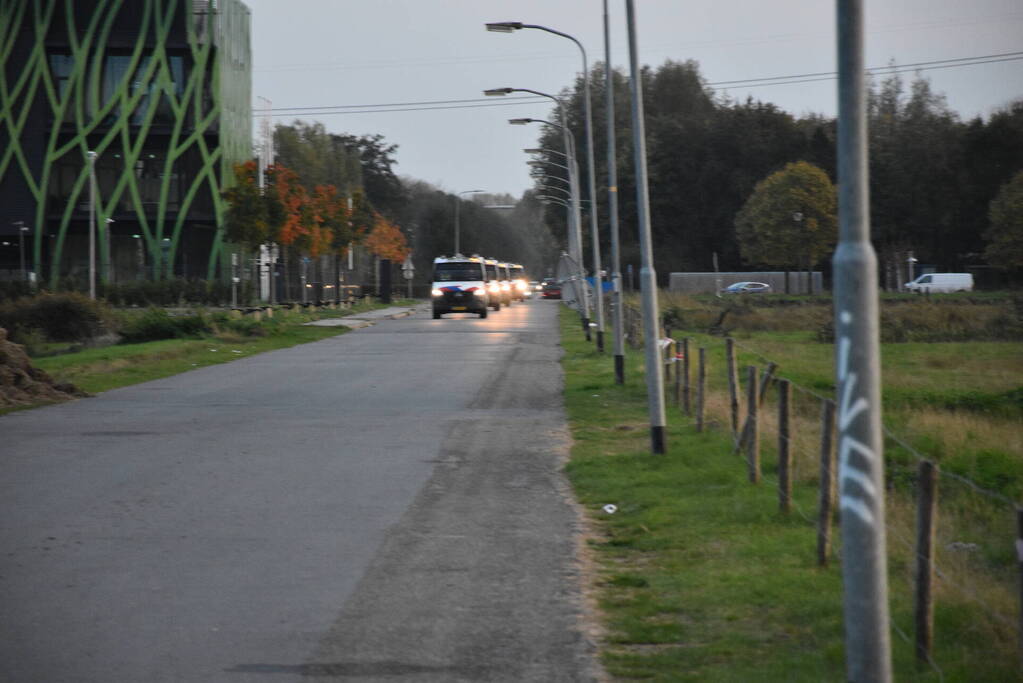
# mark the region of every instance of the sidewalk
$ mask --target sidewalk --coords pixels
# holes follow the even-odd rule
[[[371,326],[380,320],[402,318],[413,314],[422,308],[425,304],[418,304],[411,307],[391,307],[364,312],[338,318],[330,318],[304,323],[310,326],[323,326],[327,327],[344,326],[354,329]]]

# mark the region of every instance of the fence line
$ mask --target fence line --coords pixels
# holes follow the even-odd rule
[[[728,338],[724,342],[725,374],[730,375],[734,366],[729,357],[736,347],[756,357],[768,366],[762,376],[755,366],[747,366],[746,392],[747,416],[744,424],[732,407],[732,395],[738,393],[738,381],[734,393],[729,376],[728,399],[725,409],[732,417],[724,423],[731,427],[736,454],[744,452],[748,479],[753,482],[760,482],[758,437],[761,428],[770,433],[776,425],[777,454],[781,457],[785,451],[795,453],[797,428],[794,432],[783,416],[793,409],[794,394],[819,401],[822,407],[821,424],[821,458],[818,462],[820,499],[816,516],[808,514],[786,488],[792,481],[799,480],[796,465],[800,458],[792,458],[789,468],[780,467],[777,479],[780,507],[785,511],[785,503],[808,523],[818,527],[818,562],[824,566],[832,554],[841,557],[841,547],[832,547],[831,540],[833,496],[821,487],[835,476],[833,464],[825,473],[825,453],[834,451],[834,399],[784,378],[778,378],[777,383],[785,398],[779,400],[784,406],[776,420],[769,419],[771,412],[763,408],[767,393],[762,384],[772,381],[778,365],[758,352]],[[916,634],[915,641],[906,636],[892,619],[892,626],[915,651],[920,662],[929,666],[944,680],[944,674],[932,657],[934,579],[966,598],[996,623],[1015,630],[1023,639],[1023,624],[1018,623],[980,594],[975,583],[963,580],[969,573],[964,566],[956,568],[962,576],[954,577],[937,563],[937,532],[935,514],[940,503],[936,494],[925,505],[933,510],[927,518],[920,510],[924,502],[918,503],[917,539],[906,538],[893,515],[885,521],[889,536],[907,549],[910,565],[917,567],[909,581],[914,584],[916,600],[913,612]],[[1004,495],[987,489],[964,476],[933,466],[933,480],[944,479],[958,483],[995,506],[992,511],[1006,507],[1023,512],[1016,502]],[[885,426],[884,435],[915,459],[920,472],[932,461]],[[699,408],[697,417],[686,413],[684,423],[701,430],[707,419]],[[924,475],[917,473],[915,493],[910,493],[908,498],[918,500]],[[706,346],[699,348],[701,376],[706,372]],[[706,395],[701,378],[698,394],[701,400]],[[683,348],[689,349],[690,338],[681,340]],[[739,423],[744,425],[737,438],[734,429]],[[1005,587],[991,574],[992,585]],[[833,429],[825,430],[823,425],[831,423]],[[1023,540],[1023,526],[1017,535]],[[962,522],[966,518],[956,517],[954,521]],[[675,366],[676,378],[681,368]],[[1018,616],[1023,621],[1023,608]],[[676,355],[675,362],[682,360]]]

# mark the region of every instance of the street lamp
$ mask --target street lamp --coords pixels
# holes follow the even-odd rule
[[[615,376],[617,384],[624,384],[624,324],[618,213],[616,142],[614,95],[614,82],[610,46],[610,23],[607,0],[603,0],[603,5],[605,56],[605,99],[606,121],[608,220],[612,262],[611,266],[612,294],[611,299]]]
[[[472,194],[485,193],[487,190],[468,190],[456,193],[455,208],[454,235],[454,254],[456,255],[460,254],[460,211],[461,195],[466,194]]]
[[[535,29],[544,31],[572,41],[580,50],[582,58],[584,93],[585,132],[587,144],[588,192],[591,201],[595,202],[595,173],[589,79],[588,65],[586,52],[581,42],[571,35],[542,25],[526,24],[519,22],[494,22],[486,24],[486,30],[494,32],[509,33],[523,29]],[[604,329],[602,284],[600,278],[601,268],[600,251],[596,205],[593,203],[593,209],[590,213],[590,220],[593,254],[593,266],[595,285],[595,301],[597,332],[597,349],[603,352],[603,333]]]
[[[633,0],[626,0],[628,40],[630,59],[631,106],[634,150],[634,162],[641,259],[642,302],[646,359],[645,365],[651,433],[651,449],[654,454],[666,453],[665,434],[665,418],[663,364],[661,360],[659,342],[660,333],[659,324],[660,319],[657,297],[657,285],[649,217],[649,198],[642,88],[635,31],[635,16]]]
[[[580,298],[582,305],[582,321],[587,341],[591,340],[589,316],[590,310],[589,294],[586,287],[582,256],[581,210],[580,206],[577,159],[575,152],[574,136],[567,126],[542,119],[530,118],[509,119],[509,123],[513,125],[524,125],[528,123],[541,123],[562,129],[566,145],[567,166],[563,166],[568,172],[569,178],[572,183],[572,223],[569,235],[570,254],[580,270],[580,276],[583,281]],[[548,161],[546,163],[558,165]]]
[[[24,225],[24,221],[19,220],[12,223],[12,225],[18,226],[19,232],[19,246],[20,264],[21,280],[27,280],[24,251],[24,235],[30,229]]]
[[[95,254],[96,212],[95,202],[96,198],[95,163],[97,155],[96,151],[88,150],[87,155],[89,170],[89,261],[88,267],[89,279],[89,295],[90,299],[96,299]]]

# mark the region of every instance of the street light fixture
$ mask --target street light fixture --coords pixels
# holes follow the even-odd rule
[[[541,123],[563,130],[567,155],[566,166],[572,186],[572,217],[569,233],[569,251],[580,271],[579,275],[582,282],[580,299],[582,306],[581,316],[587,342],[591,340],[590,321],[590,300],[586,285],[582,257],[581,207],[578,179],[578,166],[575,151],[574,136],[567,125],[555,123],[544,119],[530,118],[518,118],[508,120],[511,125],[524,125],[528,123]],[[552,96],[541,93],[543,96],[554,97]],[[599,290],[599,274],[597,281]],[[564,107],[561,112],[564,116]]]
[[[591,201],[595,201],[595,172],[590,95],[588,61],[585,49],[581,42],[572,35],[545,26],[518,22],[492,22],[486,24],[486,29],[493,32],[508,33],[524,29],[534,29],[544,31],[572,41],[580,50],[582,58],[584,93],[585,132],[587,144],[588,192]],[[600,250],[597,215],[595,210],[590,212],[590,220],[593,255],[593,267],[595,283],[595,307],[597,330],[597,349],[603,352],[603,335],[604,329],[602,283],[600,277],[601,269]]]
[[[454,251],[455,255],[460,254],[460,213],[461,195],[466,194],[473,194],[484,193],[487,191],[477,189],[475,190],[468,190],[456,193],[455,207],[454,236]]]

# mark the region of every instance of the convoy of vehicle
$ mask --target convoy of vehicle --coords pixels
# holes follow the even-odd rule
[[[485,319],[489,309],[499,311],[502,305],[509,306],[514,301],[523,301],[531,295],[530,285],[522,265],[474,255],[468,256],[459,255],[435,257],[432,288],[432,304],[433,318],[438,319],[447,313],[474,313]]]

